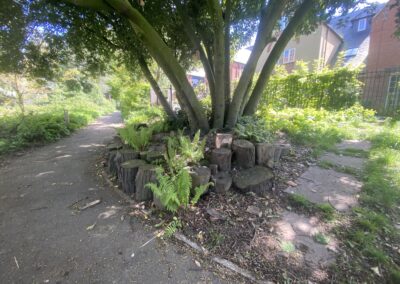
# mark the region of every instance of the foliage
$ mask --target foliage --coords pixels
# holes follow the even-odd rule
[[[118,131],[123,141],[124,141],[133,148],[133,149],[137,151],[141,151],[145,150],[145,149],[149,143],[153,133],[153,129],[150,127],[141,127],[141,128],[137,130],[132,126],[126,126]]]
[[[200,160],[204,158],[204,151],[205,147],[206,139],[200,140],[200,131],[197,131],[192,140],[188,137],[184,135],[183,135],[182,131],[179,131],[178,134],[177,139],[179,143],[179,151],[181,156],[185,159],[187,164],[195,164],[199,162]]]
[[[178,171],[175,175],[170,175],[166,174],[162,168],[157,168],[157,179],[158,183],[150,183],[146,185],[160,201],[163,206],[169,211],[176,212],[180,206],[186,207],[189,203],[191,183],[191,178],[189,173],[186,169],[182,169]]]
[[[166,170],[161,167],[157,169],[158,184],[150,184],[148,185],[155,195],[166,208],[168,210],[175,213],[181,206],[186,207],[190,204],[195,205],[211,184],[209,183],[193,188],[193,197],[190,198],[191,194],[192,182],[188,169],[189,164],[194,165],[198,163],[204,156],[205,139],[200,140],[200,130],[195,135],[193,140],[183,135],[182,131],[179,131],[177,137],[168,137],[167,142],[167,150],[165,156]]]
[[[210,89],[212,101],[212,128],[234,127],[243,106],[247,115],[254,115],[254,109],[246,109],[250,102],[257,105],[260,93],[269,77],[268,70],[272,70],[277,61],[275,56],[264,65],[266,76],[259,76],[255,83],[262,88],[254,88],[247,94],[255,73],[255,65],[266,46],[274,40],[274,35],[281,20],[286,19],[288,24],[282,31],[282,35],[273,46],[271,54],[281,54],[288,41],[295,35],[310,33],[316,29],[319,23],[326,20],[339,12],[345,12],[359,3],[354,0],[302,1],[199,1],[195,0],[183,1],[112,1],[108,0],[100,1],[68,0],[62,1],[6,0],[0,19],[0,70],[12,71],[23,69],[36,74],[54,70],[53,62],[66,62],[72,58],[92,72],[102,72],[110,62],[125,63],[129,72],[134,72],[152,59],[156,61],[173,85],[182,109],[187,113],[192,129],[201,128],[206,131],[211,127],[192,87],[186,79],[185,71],[194,66],[193,58],[199,58],[206,72],[207,81],[214,86]],[[252,37],[256,38],[248,66],[233,92],[231,103],[225,104],[225,98],[230,98],[224,84],[229,85],[229,76],[225,76],[229,70],[230,52],[237,50],[249,41]],[[230,107],[225,110],[225,105]]]
[[[273,133],[269,130],[265,121],[252,116],[243,116],[238,122],[235,128],[235,134],[240,138],[246,139],[256,143],[265,142],[271,143],[274,139]]]
[[[325,68],[322,70],[317,70],[306,72],[302,69],[293,71],[295,72],[288,74],[277,71],[270,79],[264,91],[263,98],[261,103],[277,109],[281,109],[286,107],[309,108],[324,108],[328,110],[337,110],[350,107],[357,102],[361,91],[361,83],[358,79],[359,70],[346,67],[335,67],[331,69]]]
[[[325,245],[329,244],[330,240],[331,239],[327,236],[321,233],[317,233],[313,236],[315,240],[315,241],[321,244]]]
[[[281,241],[281,248],[285,253],[289,253],[289,254],[294,252],[296,249],[294,244],[290,241]]]
[[[174,216],[172,221],[167,225],[164,231],[164,236],[167,238],[171,237],[178,229],[182,227],[182,224],[180,220],[175,216]]]
[[[71,132],[86,125],[97,117],[110,112],[113,110],[113,104],[109,101],[103,99],[101,103],[95,102],[88,96],[81,96],[74,98],[66,98],[61,105],[59,101],[43,100],[26,106],[26,115],[22,118],[16,108],[0,108],[0,154],[7,152],[17,150],[26,147],[55,141],[62,137],[69,135]],[[69,117],[69,124],[64,121],[64,111],[68,111]]]
[[[280,131],[286,132],[293,142],[309,146],[313,149],[316,154],[320,153],[322,150],[333,149],[335,144],[344,138],[364,138],[377,130],[368,123],[376,120],[374,111],[366,109],[357,104],[350,108],[338,111],[329,111],[322,109],[318,110],[310,108],[301,109],[295,108],[288,108],[283,110],[277,111],[271,108],[262,108],[258,113],[258,117],[264,119],[269,130],[273,133]]]

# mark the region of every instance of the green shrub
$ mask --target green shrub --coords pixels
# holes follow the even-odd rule
[[[274,140],[274,136],[268,128],[265,121],[252,116],[243,116],[238,122],[235,128],[235,134],[240,138],[246,139],[256,143],[265,142],[271,142]]]
[[[331,110],[337,110],[349,107],[353,105],[357,102],[361,89],[361,82],[357,80],[359,69],[351,69],[347,67],[336,67],[331,69],[326,68],[318,71],[312,71],[296,70],[290,74],[277,72],[270,78],[264,93],[263,99],[261,103],[277,109],[281,109],[286,107],[307,108],[323,108]]]

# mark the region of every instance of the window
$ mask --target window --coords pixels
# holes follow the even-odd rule
[[[367,22],[367,18],[363,18],[364,19],[360,19],[358,22],[358,32],[366,30]]]
[[[345,51],[344,56],[345,57],[349,57],[356,56],[358,51],[358,48],[351,48],[353,49],[349,49]]]
[[[285,64],[291,63],[295,61],[295,48],[289,48],[291,49],[287,49],[283,52],[282,59],[282,63]]]

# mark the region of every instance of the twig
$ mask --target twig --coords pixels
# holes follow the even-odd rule
[[[101,202],[101,200],[99,199],[97,200],[95,200],[89,203],[88,203],[82,207],[77,208],[82,211],[94,206],[95,206]]]
[[[19,270],[20,268],[16,257],[14,255],[14,260],[16,265]]]

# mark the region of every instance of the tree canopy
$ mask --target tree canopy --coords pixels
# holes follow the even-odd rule
[[[240,116],[254,114],[262,93],[276,63],[290,39],[297,34],[311,33],[322,22],[337,13],[345,11],[361,2],[353,0],[295,0],[157,0],[153,1],[135,0],[22,0],[18,1],[6,0],[0,20],[0,72],[18,72],[29,65],[29,72],[40,74],[50,73],[52,62],[66,62],[73,59],[93,71],[102,72],[110,61],[122,62],[132,73],[140,69],[155,91],[165,110],[170,116],[174,115],[148,66],[150,61],[154,60],[168,77],[176,92],[176,96],[182,109],[187,115],[192,129],[227,128],[234,127]],[[194,60],[199,60],[203,65],[206,75],[212,103],[212,118],[207,117],[186,76],[187,69],[192,65]],[[255,36],[255,41],[248,61],[237,85],[232,91],[229,75],[230,54],[250,41]],[[269,43],[274,43],[271,53],[259,75],[255,76],[256,66],[262,52]],[[281,30],[282,19],[288,24]]]

